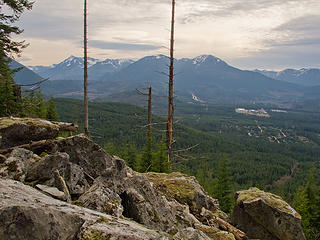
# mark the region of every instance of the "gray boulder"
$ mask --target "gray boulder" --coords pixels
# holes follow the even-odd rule
[[[0,240],[23,240],[27,239],[38,240],[67,240],[76,239],[81,240],[104,239],[117,239],[122,240],[126,239],[147,240],[170,240],[174,238],[164,233],[148,229],[131,221],[115,218],[105,214],[76,206],[57,200],[51,198],[28,186],[16,181],[0,179]]]
[[[244,231],[250,239],[251,238],[266,240],[302,240],[306,239],[301,226],[301,217],[289,204],[284,201],[280,197],[270,193],[267,193],[256,188],[253,188],[248,190],[237,192],[235,206],[233,211],[232,220],[235,226]]]
[[[219,204],[217,200],[209,196],[204,190],[195,177],[190,176],[177,172],[168,174],[162,173],[148,173],[144,174],[158,192],[169,200],[175,200],[180,203],[188,205],[190,210],[193,215],[197,216],[198,219],[202,219],[206,221],[213,217],[219,217],[223,219],[227,219],[227,215],[219,209]],[[204,217],[203,211],[205,211],[208,217]]]
[[[179,239],[190,240],[211,240],[211,238],[210,238],[202,232],[193,228],[189,227],[180,232],[175,235],[175,237]]]
[[[5,148],[17,146],[30,143],[32,141],[37,141],[45,139],[53,139],[57,137],[59,133],[59,127],[58,125],[48,121],[40,119],[24,118],[0,118],[0,136],[2,136],[0,148]]]
[[[61,191],[54,187],[50,187],[45,185],[38,184],[37,186],[36,184],[36,188],[49,195],[60,200],[64,200],[64,201],[66,200],[64,192]]]
[[[121,201],[122,201],[119,195],[110,189],[98,183],[92,185],[90,189],[82,195],[80,197],[76,202],[76,204],[84,207],[102,212],[118,217],[122,216],[123,210],[123,206],[121,205]]]
[[[63,187],[60,183],[56,176],[55,172],[58,171],[65,181],[68,187],[70,194],[78,196],[82,194],[88,190],[90,186],[85,176],[84,169],[78,165],[71,162],[69,154],[59,152],[55,152],[55,153],[47,155],[38,161],[34,162],[30,167],[28,171],[26,176],[25,181],[34,183],[35,184],[42,184],[50,186],[57,187],[61,191],[63,191]]]
[[[1,163],[0,168],[0,176],[13,179],[15,180],[24,181],[29,168],[32,163],[40,159],[40,157],[34,154],[30,151],[25,149],[20,148],[16,148],[9,154],[7,158],[3,157],[2,159],[3,163]]]

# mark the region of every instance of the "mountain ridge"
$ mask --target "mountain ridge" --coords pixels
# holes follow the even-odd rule
[[[304,86],[320,86],[320,69],[314,68],[309,68],[293,69],[289,68],[281,71],[277,71],[259,70],[258,69],[254,70],[254,71],[277,80],[287,81],[288,82],[298,84]]]
[[[175,59],[175,80],[174,88],[176,96],[182,101],[194,101],[193,95],[205,102],[228,103],[252,103],[256,102],[289,106],[294,102],[300,102],[306,100],[310,100],[319,99],[317,92],[313,90],[308,86],[303,86],[295,82],[294,83],[266,76],[266,72],[249,71],[236,68],[221,59],[211,55],[201,55],[194,58],[187,58]],[[144,88],[152,86],[155,94],[164,96],[167,92],[167,78],[169,59],[166,55],[154,55],[144,57],[136,61],[128,59],[107,59],[103,61],[99,61],[96,59],[90,59],[91,64],[88,69],[89,75],[89,95],[91,100],[104,98],[105,96],[117,94],[124,92],[131,92],[137,88]],[[61,97],[81,97],[83,91],[81,81],[83,78],[83,59],[71,56],[64,61],[52,67],[48,70],[52,72],[58,70],[58,75],[50,79],[51,81],[45,85],[43,89],[45,94]],[[68,81],[63,85],[67,85],[71,92],[64,89],[59,84],[64,81]],[[59,77],[60,76],[59,82],[55,82]]]

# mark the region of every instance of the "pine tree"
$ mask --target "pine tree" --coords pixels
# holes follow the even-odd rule
[[[147,142],[143,152],[142,155],[140,163],[140,167],[139,168],[140,172],[146,172],[151,171],[152,167],[153,158],[152,149],[152,140],[151,138],[147,138]]]
[[[11,60],[7,58],[4,56],[2,51],[0,51],[0,58],[1,58],[0,62],[2,62],[0,65],[0,117],[3,116],[7,116],[14,115],[18,114],[19,108],[19,103],[18,98],[15,94],[15,88],[19,88],[18,87],[14,82],[13,76],[15,72],[15,71],[10,69],[9,64]]]
[[[44,119],[46,118],[47,114],[46,104],[42,93],[41,92],[40,90],[36,95],[35,97],[36,103],[36,113],[35,111],[36,117],[38,117]]]
[[[128,148],[128,154],[127,152],[128,157],[127,164],[128,162],[128,166],[134,170],[137,170],[137,150],[135,146],[136,145],[130,144]]]
[[[218,164],[217,175],[214,188],[214,197],[216,197],[219,201],[221,210],[227,213],[231,213],[232,202],[230,194],[231,194],[231,170],[228,158],[224,156],[225,157],[221,158]]]
[[[113,155],[117,155],[117,151],[118,152],[116,147],[114,143],[112,142],[107,142],[106,144],[105,142],[104,148],[107,153],[113,156]]]
[[[125,160],[126,164],[131,168],[134,170],[137,170],[137,162],[138,156],[136,146],[133,144],[127,144],[120,150],[119,157],[120,157]]]
[[[22,107],[23,111],[22,115],[25,117],[39,117],[38,114],[38,107],[37,96],[34,91],[33,91],[28,94],[23,96]]]
[[[54,121],[58,121],[58,113],[57,113],[55,104],[53,98],[52,98],[48,101],[47,105],[48,103],[47,112],[47,120]]]
[[[20,108],[19,103],[19,96],[15,93],[19,92],[19,88],[14,82],[13,78],[14,74],[17,70],[11,70],[9,65],[11,60],[10,57],[12,57],[16,54],[20,54],[23,48],[27,46],[24,41],[19,42],[12,40],[12,35],[15,34],[17,35],[22,33],[22,31],[19,27],[11,25],[20,19],[19,18],[25,9],[30,10],[32,7],[33,2],[26,0],[1,0],[0,17],[0,116],[5,116],[14,115],[18,114]],[[4,12],[3,9],[7,9]]]
[[[320,235],[320,219],[319,215],[320,211],[320,205],[319,192],[320,190],[315,183],[315,168],[313,167],[309,173],[307,182],[305,186],[300,186],[296,194],[295,195],[293,205],[296,210],[302,217],[302,225],[307,239],[318,239],[315,237]]]
[[[163,138],[159,144],[158,144],[156,152],[153,155],[152,171],[154,172],[165,173],[169,173],[171,168],[170,166],[170,162],[168,161],[168,157],[167,148],[164,140]]]
[[[311,216],[309,211],[310,209],[310,200],[308,197],[307,191],[306,191],[305,187],[301,187],[303,186],[299,187],[297,192],[296,193],[294,198],[293,205],[295,209],[302,217],[302,226],[304,230],[306,236],[309,236],[310,234],[310,224]]]
[[[1,55],[8,57],[12,56],[12,54],[17,54],[21,53],[22,49],[28,45],[23,41],[19,42],[12,40],[12,34],[20,35],[23,31],[18,26],[12,26],[13,23],[19,20],[20,17],[24,10],[31,10],[33,2],[28,0],[2,0],[1,6],[2,4],[7,8],[0,8],[0,47]],[[0,65],[7,65],[6,59],[1,56]],[[2,9],[7,9],[6,11],[2,12]]]

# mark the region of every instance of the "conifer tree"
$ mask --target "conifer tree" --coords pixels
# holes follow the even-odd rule
[[[36,101],[36,115],[37,117],[45,119],[47,115],[47,113],[46,104],[42,93],[41,92],[40,90],[36,95],[35,97]]]
[[[311,218],[309,210],[310,204],[310,200],[308,197],[307,191],[306,191],[305,187],[301,186],[296,193],[294,199],[293,205],[295,209],[302,217],[302,226],[304,230],[305,235],[308,236],[310,235],[310,220]]]
[[[54,121],[58,121],[58,115],[55,104],[53,98],[52,98],[48,101],[47,114],[47,120]]]
[[[152,169],[153,172],[165,173],[169,173],[171,168],[169,164],[171,163],[168,161],[168,157],[167,148],[164,140],[163,138],[159,144],[158,143],[157,149],[153,156],[153,160]]]
[[[14,82],[13,77],[16,70],[11,70],[9,65],[11,60],[10,58],[16,55],[21,53],[22,49],[28,45],[23,41],[19,42],[12,39],[12,35],[15,34],[17,35],[23,32],[19,27],[13,25],[20,17],[24,10],[29,10],[32,8],[33,2],[26,0],[2,0],[0,10],[0,116],[16,115],[20,107],[19,106],[18,96],[15,93],[18,87]]]
[[[309,173],[307,182],[305,186],[300,186],[296,194],[295,195],[293,205],[295,209],[302,217],[302,225],[307,239],[318,239],[315,237],[320,235],[320,219],[319,215],[320,211],[319,187],[315,184],[315,170],[314,166]]]
[[[9,64],[6,59],[14,54],[18,54],[21,53],[22,49],[28,45],[23,41],[19,42],[12,40],[12,34],[20,35],[23,31],[19,27],[11,25],[20,19],[20,17],[24,10],[31,10],[33,2],[28,0],[1,0],[0,17],[0,52],[1,50],[0,66]],[[8,9],[4,12],[3,9]],[[5,6],[6,8],[1,7]]]
[[[133,144],[126,144],[121,150],[119,154],[119,158],[120,157],[125,160],[126,164],[131,168],[134,170],[137,170],[137,162],[138,156],[136,146]]]
[[[128,154],[127,152],[128,158],[127,163],[128,161],[128,166],[132,168],[133,170],[137,170],[137,150],[135,146],[136,145],[130,144],[128,148]]]
[[[19,109],[19,105],[17,96],[15,96],[15,91],[14,91],[18,86],[14,84],[13,74],[16,72],[13,70],[11,70],[9,66],[10,60],[4,56],[2,51],[0,49],[0,57],[2,60],[2,64],[0,64],[0,117],[3,116],[17,115]]]
[[[117,149],[114,143],[112,142],[107,142],[106,144],[105,142],[104,148],[107,153],[111,155],[117,155]]]
[[[140,172],[146,172],[151,171],[152,167],[153,156],[152,151],[152,139],[148,137],[147,138],[147,142],[143,152],[142,155],[140,163]]]
[[[217,174],[216,180],[214,188],[214,197],[216,197],[219,201],[221,210],[227,213],[231,213],[232,202],[231,195],[230,197],[231,191],[231,170],[228,158],[224,155],[219,161],[218,165]]]
[[[22,105],[23,111],[22,115],[25,117],[36,117],[36,104],[37,106],[35,94],[33,91],[28,94],[24,95],[23,98]]]

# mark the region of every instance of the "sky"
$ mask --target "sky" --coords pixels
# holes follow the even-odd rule
[[[243,69],[261,69],[278,70],[286,68],[320,68],[320,0],[176,0],[175,58],[181,58],[186,57],[191,58],[204,54],[210,54],[222,59],[231,65]],[[95,58],[103,60],[107,58],[127,58],[138,59],[144,56],[162,54],[168,55],[169,50],[171,10],[171,0],[88,0],[88,34],[89,56]],[[15,38],[27,40],[30,45],[17,60],[26,65],[49,65],[57,63],[72,55],[77,56],[83,56],[83,0],[36,0],[32,11],[25,12],[19,22],[19,26],[24,29],[24,33]]]

